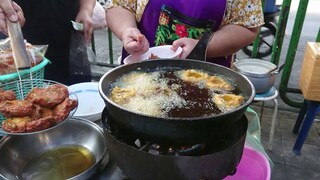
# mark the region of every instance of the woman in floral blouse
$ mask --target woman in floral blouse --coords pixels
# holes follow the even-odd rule
[[[264,22],[262,9],[260,0],[202,0],[200,1],[190,0],[113,0],[106,8],[108,25],[118,38],[122,40],[124,47],[122,59],[129,54],[142,54],[146,52],[149,47],[168,44],[173,44],[173,51],[179,47],[183,47],[183,52],[179,58],[186,58],[198,42],[204,32],[214,32],[214,35],[208,45],[206,57],[208,61],[229,67],[231,56],[240,49],[252,42],[258,34],[259,28]]]

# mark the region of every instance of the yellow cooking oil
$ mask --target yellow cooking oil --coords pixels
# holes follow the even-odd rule
[[[93,154],[86,148],[81,146],[75,145],[68,145],[66,146],[60,147],[48,150],[41,154],[41,155],[30,160],[25,167],[21,175],[21,179],[44,180],[55,179],[53,180],[67,179],[77,175],[83,172],[95,164],[95,158]]]

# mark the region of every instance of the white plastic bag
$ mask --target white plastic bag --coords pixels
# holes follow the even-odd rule
[[[96,2],[93,12],[92,19],[94,27],[95,30],[102,29],[103,29],[107,27],[106,14],[105,10],[100,3]]]
[[[14,62],[13,53],[10,42],[10,38],[9,37],[0,41],[0,75],[10,74],[11,73],[15,73],[17,70]],[[43,59],[48,47],[48,45],[32,45],[26,41],[25,42],[26,48],[29,59],[30,65],[32,67],[38,65]]]
[[[83,33],[78,31],[72,30],[71,33],[70,43],[69,56],[69,75],[71,80],[70,84],[75,84],[75,83],[91,81],[91,68],[88,56],[87,50],[88,48],[85,42],[83,37]]]

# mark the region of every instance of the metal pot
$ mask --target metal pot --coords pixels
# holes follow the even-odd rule
[[[248,123],[247,119],[244,115],[240,120],[228,127],[229,133],[222,142],[229,142],[227,147],[223,149],[203,155],[197,156],[168,156],[148,153],[129,145],[124,141],[123,137],[118,138],[126,133],[120,131],[118,135],[111,131],[111,127],[105,124],[107,131],[106,135],[108,148],[110,159],[114,161],[129,179],[182,179],[186,180],[201,179],[222,179],[227,176],[234,173],[241,159],[243,151]],[[221,139],[211,139],[211,143],[218,145],[217,143],[221,143]],[[127,135],[130,140],[131,136]]]
[[[208,141],[212,131],[216,124],[222,123],[225,124],[230,124],[238,121],[253,100],[255,93],[252,83],[244,76],[228,68],[216,64],[195,60],[167,59],[146,61],[117,67],[103,75],[99,82],[99,92],[104,100],[111,117],[115,119],[118,123],[129,131],[147,139],[158,142],[179,143],[183,144],[187,143],[191,144]],[[172,69],[199,69],[214,74],[218,74],[228,78],[230,81],[235,83],[245,99],[245,103],[233,110],[223,113],[204,117],[182,118],[166,118],[150,116],[129,110],[113,102],[109,97],[109,95],[112,89],[112,83],[116,81],[118,77],[133,71],[156,71],[160,69]]]
[[[285,65],[284,64],[279,67],[272,63],[271,62],[259,59],[243,59],[239,60],[234,61],[234,70],[246,76],[253,84],[255,88],[256,93],[262,93],[266,92],[271,89],[274,84],[275,80],[275,75],[279,73],[283,67]]]
[[[73,180],[87,179],[97,171],[107,153],[106,142],[103,130],[96,124],[87,120],[76,118],[72,118],[59,127],[42,133],[22,136],[6,136],[1,139],[0,144],[0,178],[13,180],[14,179],[22,179],[22,173],[25,169],[28,163],[43,153],[53,148],[68,145],[79,145],[84,147],[90,151],[94,155],[96,162],[94,165],[80,174],[70,178]]]

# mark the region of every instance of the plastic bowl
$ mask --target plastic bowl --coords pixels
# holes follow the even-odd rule
[[[237,170],[236,174],[228,176],[223,180],[270,180],[271,176],[271,171],[269,162],[267,158],[260,152],[250,147],[246,146],[245,147],[243,153],[242,158],[238,166],[237,165]]]
[[[158,46],[149,48],[149,50],[145,53],[141,55],[131,55],[127,56],[124,60],[124,64],[129,64],[139,62],[144,60],[148,60],[152,54],[160,58],[161,59],[167,59],[178,58],[179,56],[182,52],[182,48],[180,46],[176,51],[172,51],[171,48],[173,46],[169,45],[165,45],[161,46]]]
[[[105,106],[104,102],[99,93],[98,88],[98,82],[85,82],[87,83],[82,83],[74,84],[68,87],[68,89],[75,93],[77,95],[78,99],[78,106],[77,110],[74,115],[74,117],[82,118],[85,119],[93,121],[99,120],[101,118],[101,114]]]

